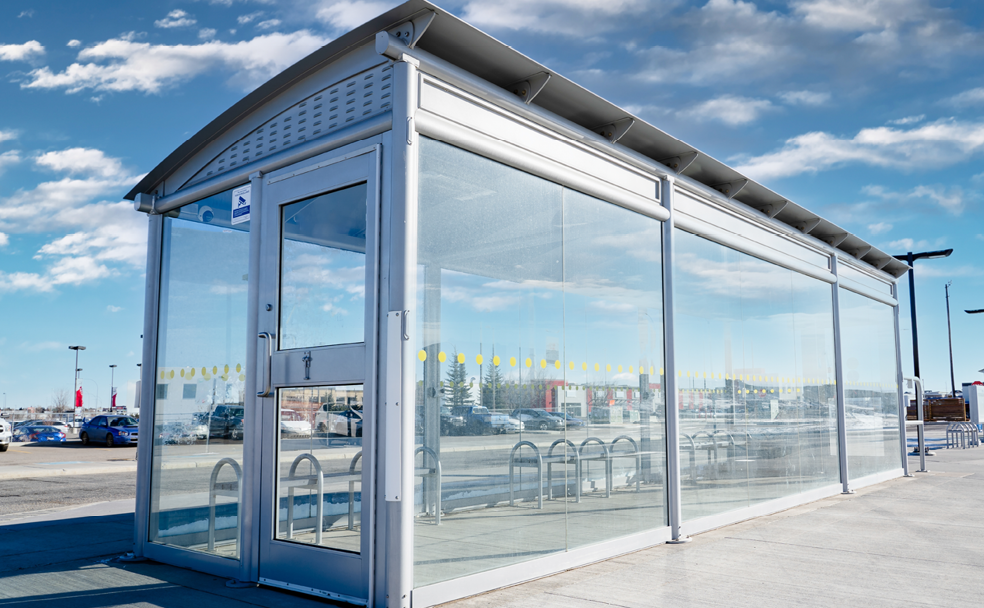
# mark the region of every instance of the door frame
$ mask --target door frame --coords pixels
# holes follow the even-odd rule
[[[257,492],[253,502],[257,509],[252,535],[256,541],[254,579],[264,584],[356,604],[371,603],[373,598],[376,518],[376,427],[379,415],[379,389],[377,383],[379,319],[381,288],[380,261],[382,177],[381,173],[382,153],[381,138],[377,136],[304,160],[259,178],[262,196],[253,198],[254,212],[260,218],[257,243],[259,260],[257,277],[256,328],[249,337],[254,346],[255,391],[247,395],[255,404],[253,436],[258,456],[252,460]],[[362,496],[361,553],[352,554],[326,548],[274,540],[277,513],[273,502],[279,499],[274,476],[279,458],[279,423],[277,417],[277,397],[279,388],[346,384],[316,379],[308,381],[300,380],[288,364],[292,354],[300,358],[300,352],[321,350],[333,356],[361,349],[359,344],[279,350],[281,254],[281,223],[279,209],[285,205],[363,182],[367,184],[366,302],[365,321],[365,366],[363,378]],[[337,586],[324,585],[328,590],[264,576],[264,561],[289,554],[301,564],[313,559],[326,574],[322,581],[329,584],[332,563],[361,562],[361,594],[336,593]],[[325,170],[343,163],[356,162],[366,155],[367,167],[361,180],[324,181]],[[257,337],[259,332],[267,332],[277,337],[272,340],[273,358],[267,361],[267,344]],[[283,181],[300,178],[290,184],[296,191],[289,194],[278,194]],[[260,396],[268,377],[271,385],[270,396]]]

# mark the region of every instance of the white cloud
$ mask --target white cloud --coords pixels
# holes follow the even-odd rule
[[[281,24],[281,20],[277,19],[271,19],[260,22],[256,25],[257,29],[264,30],[273,29],[277,27]]]
[[[81,173],[89,175],[96,175],[106,178],[112,178],[127,175],[118,159],[107,157],[101,150],[82,148],[71,148],[66,150],[47,152],[37,157],[36,161],[37,165],[56,171],[76,175]]]
[[[6,167],[19,163],[22,159],[18,150],[11,150],[6,152],[0,153],[0,174],[2,174]]]
[[[981,234],[979,233],[975,235],[975,238],[978,240],[984,241],[984,234]]]
[[[28,342],[24,342],[19,345],[20,349],[24,351],[34,352],[38,352],[46,350],[59,350],[63,349],[68,345],[55,341],[44,341],[35,343]]]
[[[71,39],[66,45],[67,47],[74,48],[81,46],[81,41],[77,39]]]
[[[249,90],[280,72],[290,65],[326,44],[329,40],[304,30],[288,34],[272,33],[236,43],[212,41],[196,45],[157,45],[135,41],[132,35],[106,41],[81,51],[78,56],[80,63],[74,63],[58,74],[45,67],[31,71],[29,81],[21,84],[21,88],[62,89],[71,94],[86,89],[100,91],[136,91],[155,93],[213,69],[222,69],[234,73],[230,81],[245,90]]]
[[[255,12],[237,17],[237,21],[240,25],[244,25],[249,23],[263,16],[266,13],[263,11],[257,11]]]
[[[941,185],[928,186],[920,185],[907,192],[896,192],[890,191],[881,186],[867,186],[861,190],[865,193],[886,201],[918,204],[928,202],[932,203],[955,215],[960,215],[965,207],[965,194],[959,186],[948,187]]]
[[[830,93],[826,92],[818,92],[804,90],[800,91],[790,91],[779,94],[779,97],[786,103],[790,105],[794,105],[817,106],[822,105],[829,101],[831,97]]]
[[[167,29],[174,28],[191,26],[197,23],[196,19],[190,17],[187,12],[177,9],[168,13],[167,17],[155,21],[154,25],[159,28],[163,28]]]
[[[777,151],[754,157],[736,157],[732,159],[738,163],[737,170],[756,179],[765,180],[833,169],[848,164],[861,164],[898,169],[913,169],[944,166],[965,161],[984,150],[984,122],[965,122],[950,120],[941,120],[908,130],[885,127],[863,129],[851,138],[844,138],[823,132],[808,133],[791,138]]]
[[[984,104],[984,87],[978,87],[960,93],[945,100],[946,103],[950,105],[963,107],[966,106],[975,106]]]
[[[202,40],[210,40],[214,38],[217,33],[217,30],[213,28],[204,28],[198,31],[198,38]]]
[[[884,222],[879,222],[877,223],[868,225],[869,231],[874,235],[878,235],[889,231],[893,228],[892,224]]]
[[[11,130],[3,131],[5,130],[0,130],[0,142],[16,139],[18,136],[18,132]]]
[[[909,116],[898,119],[888,121],[888,124],[898,125],[902,125],[915,124],[924,121],[925,117],[924,113],[919,115]]]
[[[6,233],[0,232],[0,247],[4,247],[8,245],[9,243],[9,237]]]
[[[14,44],[0,45],[0,61],[30,61],[39,58],[45,54],[45,48],[37,40],[32,40],[22,44]]]
[[[918,19],[931,21],[935,12],[924,0],[800,0],[790,3],[795,12],[802,16],[805,23],[820,29],[839,30],[849,32],[862,32],[879,31],[896,28],[904,24]]]
[[[755,121],[762,113],[775,109],[770,101],[731,95],[725,95],[720,97],[700,103],[693,107],[679,112],[682,117],[704,122],[717,121],[730,126],[735,126],[749,123]]]
[[[315,12],[315,18],[319,21],[330,25],[341,30],[349,30],[362,24],[398,5],[400,2],[387,1],[343,0],[339,2],[324,1],[320,2]]]
[[[30,18],[34,16],[35,12],[33,9],[27,9],[29,10],[24,10],[19,13],[18,18],[21,18],[26,17]]]
[[[122,311],[123,309],[122,307],[111,305],[107,305],[107,311],[111,313],[116,313]]]
[[[502,0],[495,2],[480,0],[469,0],[463,8],[461,15],[465,21],[486,29],[526,30],[550,34],[557,34],[582,38],[591,37],[624,27],[627,19],[657,18],[665,14],[674,6],[680,3],[676,0],[612,0],[601,2],[594,0]],[[391,7],[390,3],[358,2],[344,2],[335,6],[353,5],[365,7],[369,5]],[[339,22],[332,22],[339,27],[352,27]],[[377,9],[376,14],[383,12]]]

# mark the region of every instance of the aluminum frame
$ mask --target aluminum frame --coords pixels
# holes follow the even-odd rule
[[[843,361],[841,343],[840,304],[839,279],[831,285],[833,302],[833,318],[835,369],[835,390],[837,405],[838,449],[839,467],[843,494],[852,494],[848,466],[848,461],[846,427],[846,406],[844,388]],[[838,258],[834,254],[831,258],[831,267],[835,276],[838,277]]]
[[[675,221],[677,216],[674,210],[674,201],[675,179],[667,178],[662,181],[662,201],[669,214],[669,219],[662,224],[662,264],[663,282],[662,291],[663,301],[664,379],[663,385],[665,409],[667,464],[667,515],[672,540],[676,542],[686,542],[685,535],[681,532],[682,520],[682,496],[679,439],[680,430],[675,357],[674,288],[673,282]]]

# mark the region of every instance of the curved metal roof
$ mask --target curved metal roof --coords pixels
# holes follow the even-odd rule
[[[562,76],[425,0],[411,0],[345,34],[291,66],[246,96],[181,145],[143,178],[124,198],[132,200],[140,193],[148,193],[212,141],[259,107],[299,81],[348,52],[372,42],[377,32],[389,30],[430,10],[437,14],[415,46],[503,89],[539,73],[549,73],[550,79],[531,103],[592,132],[602,125],[633,123],[614,145],[625,147],[665,165],[671,174],[676,169],[680,174],[720,191],[731,198],[895,277],[907,272],[907,265],[842,228],[785,198],[691,145],[670,135]]]

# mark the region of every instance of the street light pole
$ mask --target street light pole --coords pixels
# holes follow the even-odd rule
[[[78,371],[79,373],[78,363],[79,351],[87,348],[84,346],[75,345],[77,346],[69,346],[68,348],[75,351],[75,365],[74,386],[72,396],[72,421],[74,426],[76,417],[78,382]]]
[[[950,363],[951,387],[951,397],[956,398],[955,390],[954,369],[952,347],[952,336],[950,318],[949,295],[948,290],[952,283],[952,281],[948,281],[945,286],[948,330],[949,351]]]
[[[914,376],[921,379],[918,352],[918,343],[916,313],[916,302],[914,290],[914,261],[920,259],[939,259],[947,257],[952,254],[953,248],[944,250],[917,253],[909,252],[904,255],[895,255],[894,258],[906,261],[909,267],[908,275],[909,281],[910,307],[913,345],[913,356]]]

